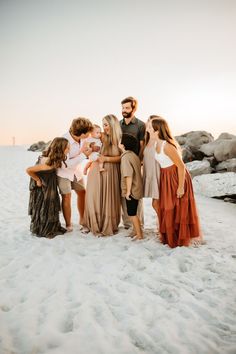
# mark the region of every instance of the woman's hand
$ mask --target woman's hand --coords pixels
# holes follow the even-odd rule
[[[36,181],[37,188],[38,187],[42,187],[42,181],[40,179]]]
[[[127,192],[125,197],[127,200],[131,200],[130,195],[130,191],[128,194]]]
[[[182,187],[178,187],[177,192],[177,198],[182,198],[185,192],[184,193],[184,188]]]

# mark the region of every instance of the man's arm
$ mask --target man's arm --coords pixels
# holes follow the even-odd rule
[[[139,137],[140,145],[139,156],[141,162],[143,159],[143,153],[145,145],[145,138],[146,126],[142,121],[142,125],[140,126],[139,133]]]
[[[74,167],[80,163],[88,157],[83,153],[82,153],[77,156],[73,158],[67,158],[67,160],[65,162],[67,167]]]
[[[106,156],[103,155],[99,156],[99,157],[97,161],[100,163],[109,162],[113,163],[117,163],[121,161],[121,159],[120,155],[116,156]]]
[[[140,146],[139,157],[141,162],[143,160],[143,156],[144,146],[145,148],[144,144],[144,140],[141,140],[140,142]]]
[[[82,146],[79,153],[76,157],[70,158],[68,153],[66,163],[67,167],[74,167],[83,161],[92,153],[92,149],[88,147],[86,141]]]

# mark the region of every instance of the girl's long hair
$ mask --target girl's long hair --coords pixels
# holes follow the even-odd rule
[[[145,133],[145,145],[146,147],[150,139],[150,134],[147,130],[146,128]],[[151,123],[152,118],[150,118],[155,116],[150,116],[147,121],[146,123],[147,125],[150,121]]]
[[[57,137],[53,139],[53,140],[45,151],[43,151],[42,156],[47,157],[46,165],[53,166],[53,167],[58,168],[62,167],[62,162],[67,166],[65,162],[67,157],[67,155],[65,155],[65,149],[67,148],[68,144],[69,143],[67,139],[63,137]]]
[[[109,114],[102,118],[106,120],[109,125],[110,129],[110,133],[109,135],[105,134],[103,134],[103,153],[108,153],[108,150],[110,146],[115,145],[119,146],[118,145],[120,141],[122,133],[121,130],[120,124],[118,119],[115,115],[111,114]]]
[[[151,120],[152,126],[154,130],[159,132],[159,138],[166,141],[172,145],[180,152],[181,152],[181,149],[178,143],[173,136],[171,132],[168,124],[165,119],[159,116],[155,115],[152,115],[148,118]]]

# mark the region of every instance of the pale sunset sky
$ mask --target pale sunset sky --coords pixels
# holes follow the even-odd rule
[[[132,95],[138,99],[139,105],[136,115],[145,122],[150,114],[158,114],[167,119],[174,135],[194,130],[205,130],[211,132],[215,138],[222,132],[236,133],[236,0],[86,0],[0,0],[0,119],[1,123],[0,138],[0,145],[11,145],[13,135],[17,144],[31,144],[40,140],[47,141],[66,132],[73,118],[80,116],[88,117],[95,123],[101,124],[102,116],[111,113],[122,119],[120,102],[124,97]]]

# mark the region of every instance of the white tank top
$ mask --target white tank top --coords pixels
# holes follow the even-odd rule
[[[161,167],[162,168],[166,168],[171,166],[175,164],[173,162],[164,152],[164,147],[166,143],[166,141],[162,141],[164,142],[162,143],[160,153],[157,153],[156,151],[156,147],[157,143],[155,143],[155,156],[156,162],[157,160]]]

